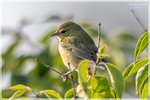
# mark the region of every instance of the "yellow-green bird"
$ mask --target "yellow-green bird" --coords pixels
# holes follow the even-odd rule
[[[72,70],[76,70],[80,62],[85,59],[92,60],[90,61],[96,62],[97,58],[96,54],[98,51],[98,50],[94,42],[90,36],[89,36],[87,32],[82,29],[79,25],[73,22],[68,21],[60,25],[54,34],[51,35],[53,36],[57,36],[59,40],[59,51],[64,64],[68,69]]]

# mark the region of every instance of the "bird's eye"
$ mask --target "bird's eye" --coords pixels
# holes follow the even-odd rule
[[[66,32],[68,30],[63,30],[59,33],[63,33],[62,34]]]

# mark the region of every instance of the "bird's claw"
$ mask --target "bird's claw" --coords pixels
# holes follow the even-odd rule
[[[97,68],[100,68],[102,70],[107,70],[107,66],[106,68],[107,65],[105,63],[101,62],[102,63],[99,63]]]
[[[93,72],[94,75],[96,75],[96,67],[94,67]]]
[[[63,81],[66,81],[68,78],[68,74],[63,74],[61,77]]]

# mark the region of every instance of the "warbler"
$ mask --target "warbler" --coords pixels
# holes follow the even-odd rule
[[[54,34],[51,35],[53,36],[57,36],[59,40],[59,51],[64,64],[67,68],[71,70],[75,70],[77,69],[79,64],[82,60],[87,59],[92,61],[95,62],[97,61],[97,57],[96,54],[98,51],[98,49],[95,44],[91,37],[90,37],[86,31],[77,24],[73,22],[69,21],[67,22],[65,22],[59,26]]]

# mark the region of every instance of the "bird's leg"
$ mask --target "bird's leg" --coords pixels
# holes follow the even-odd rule
[[[97,57],[94,68],[93,69],[93,74],[96,75],[96,67],[97,69],[99,62],[100,64],[100,58]]]
[[[92,72],[93,72],[93,75],[96,75],[96,69],[98,64],[98,60],[97,60],[94,65]]]
[[[72,71],[70,71],[70,80],[72,84],[72,88],[74,89],[74,97],[77,98],[77,95],[75,87],[73,78],[73,74]],[[70,65],[70,63],[68,63],[69,69],[71,70]]]
[[[96,71],[97,65],[95,65],[93,70],[93,74],[96,75]]]

